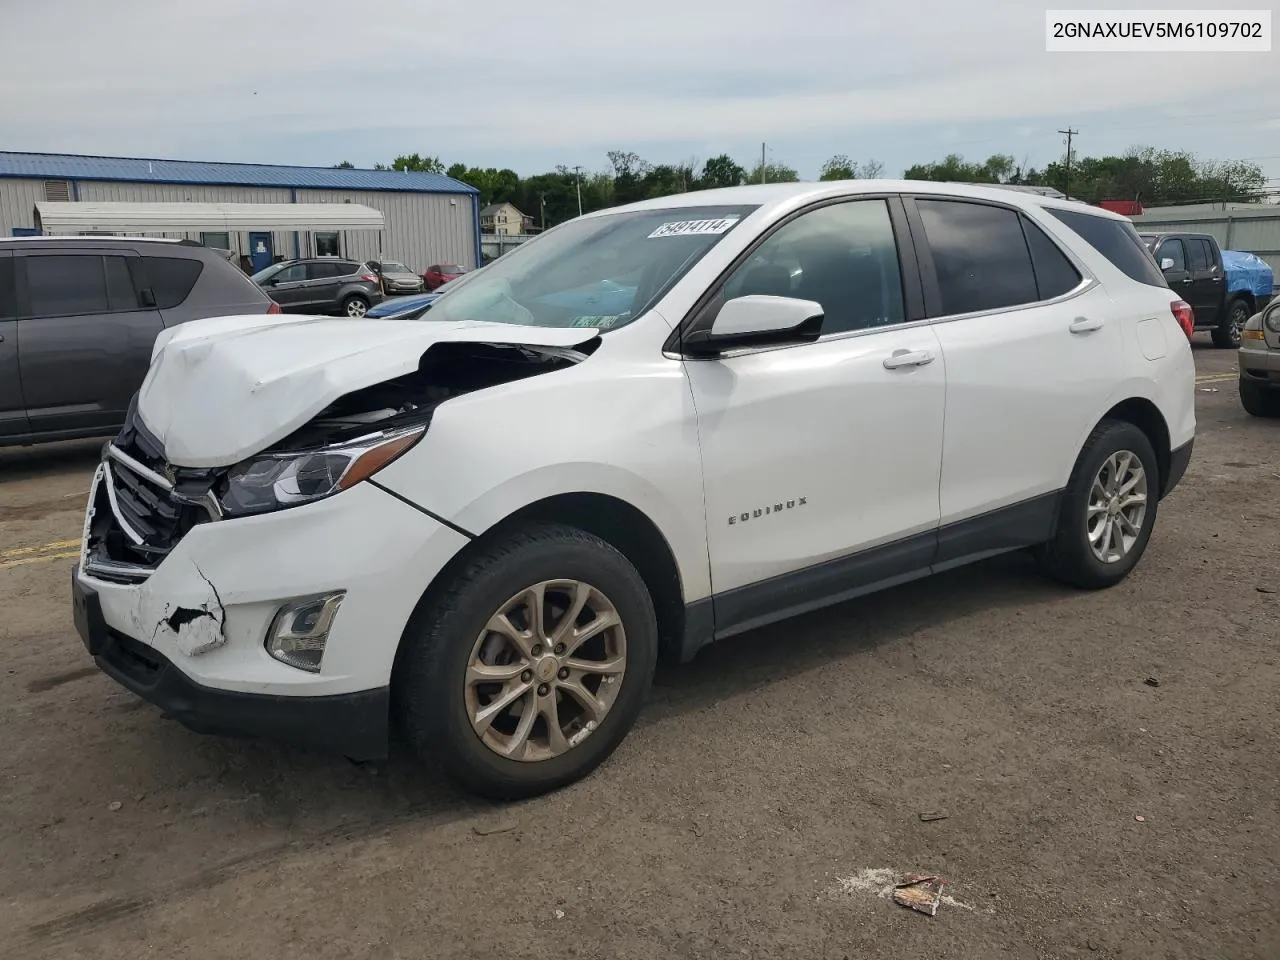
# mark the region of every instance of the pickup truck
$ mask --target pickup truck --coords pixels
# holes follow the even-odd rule
[[[1272,298],[1274,279],[1273,271],[1263,260],[1251,254],[1221,249],[1213,236],[1204,233],[1140,233],[1141,238],[1158,263],[1171,289],[1193,307],[1196,330],[1210,330],[1215,347],[1239,348],[1242,331],[1249,318],[1266,307]]]

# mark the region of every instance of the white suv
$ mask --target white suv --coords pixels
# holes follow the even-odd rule
[[[558,227],[455,283],[421,320],[369,322],[266,315],[194,321],[163,334],[125,430],[107,449],[94,481],[73,588],[77,626],[101,669],[193,728],[316,743],[361,760],[384,756],[393,717],[418,749],[477,792],[500,797],[528,796],[582,778],[616,748],[636,718],[660,654],[684,661],[711,640],[1001,552],[1033,547],[1053,576],[1087,589],[1120,582],[1144,553],[1161,499],[1183,476],[1194,441],[1194,369],[1185,326],[1190,317],[1127,221],[1097,208],[1030,194],[937,183],[864,181],[767,185],[685,194],[594,213]]]

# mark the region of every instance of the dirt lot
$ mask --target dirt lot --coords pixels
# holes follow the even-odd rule
[[[1023,557],[1006,557],[711,647],[693,666],[662,671],[646,715],[615,757],[586,782],[550,797],[502,808],[463,797],[403,756],[373,767],[259,743],[200,737],[167,720],[93,669],[70,624],[67,582],[97,442],[0,453],[0,955],[26,958],[631,957],[1183,957],[1280,957],[1274,886],[1280,874],[1279,592],[1280,423],[1250,421],[1236,399],[1232,355],[1198,345],[1200,434],[1187,480],[1163,506],[1148,555],[1126,584],[1102,595],[1072,592],[1044,582]],[[883,869],[942,873],[955,900],[931,919],[878,898]]]

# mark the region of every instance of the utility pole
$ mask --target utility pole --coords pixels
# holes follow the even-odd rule
[[[1080,132],[1069,128],[1065,130],[1059,130],[1058,132],[1066,136],[1066,153],[1065,174],[1064,193],[1069,200],[1070,197],[1069,192],[1072,155],[1072,138]]]
[[[578,216],[581,217],[583,212],[582,207],[580,183],[580,174],[581,166],[575,166],[574,169],[576,177],[576,186],[577,198]]]
[[[763,184],[767,182],[766,145],[763,141],[762,143],[761,156],[761,183]]]

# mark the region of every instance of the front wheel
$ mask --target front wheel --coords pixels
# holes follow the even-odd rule
[[[1041,557],[1048,573],[1059,580],[1086,589],[1108,588],[1122,581],[1136,565],[1146,548],[1156,519],[1161,478],[1155,453],[1146,435],[1137,426],[1124,421],[1104,420],[1093,430],[1078,459],[1062,501],[1055,535],[1045,547]]]
[[[342,313],[346,316],[352,318],[363,318],[369,308],[368,302],[360,296],[350,296],[345,299],[342,305]]]
[[[1222,348],[1239,348],[1241,341],[1241,334],[1251,315],[1250,307],[1245,300],[1235,299],[1228,306],[1221,322],[1212,332],[1212,340],[1215,346]]]
[[[1239,393],[1242,404],[1246,412],[1255,417],[1266,418],[1280,418],[1280,391],[1242,378],[1239,382]]]
[[[544,793],[585,777],[614,751],[635,721],[652,680],[659,646],[656,619],[647,586],[629,560],[605,541],[575,528],[539,525],[512,534],[481,549],[443,590],[425,603],[409,626],[395,682],[400,723],[421,756],[438,759],[448,773],[472,791],[496,799],[518,799]]]

